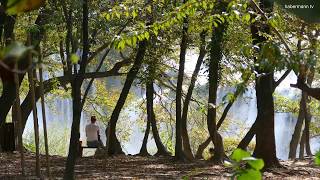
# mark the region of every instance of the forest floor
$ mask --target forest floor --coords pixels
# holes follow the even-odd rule
[[[75,169],[76,179],[229,179],[232,173],[232,169],[212,164],[205,161],[198,161],[191,163],[181,163],[175,162],[173,158],[163,157],[150,157],[128,156],[121,156],[111,157],[106,159],[102,158],[88,157],[79,158]],[[320,168],[314,166],[311,159],[306,160],[293,162],[294,161],[280,161],[284,168],[272,169],[263,173],[264,179],[316,179],[320,179]],[[25,153],[27,178],[22,178],[20,174],[20,157],[18,153],[0,153],[0,179],[35,179],[35,156],[30,153]],[[63,174],[66,158],[58,156],[50,156],[51,170],[51,176],[55,179],[61,179]],[[45,175],[45,156],[41,156],[41,173]]]

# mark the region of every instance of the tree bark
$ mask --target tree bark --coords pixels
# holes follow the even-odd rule
[[[1,66],[0,67],[0,76],[3,83],[3,90],[2,94],[0,98],[0,126],[2,126],[12,105],[13,105],[15,98],[15,91],[14,74]],[[39,26],[40,31],[36,32],[32,32],[31,37],[31,44],[35,47],[37,47],[42,39],[45,31],[43,27],[47,22],[46,13],[48,12],[44,11],[40,11],[40,12],[35,22],[35,24]],[[13,32],[14,28],[15,20],[14,16],[10,16],[9,21],[5,20],[4,29],[4,37],[6,44],[10,44],[10,40],[14,39],[14,35]],[[29,65],[27,60],[20,60],[18,66],[19,69],[26,69]],[[19,77],[20,85],[25,75],[25,73],[23,74],[19,74]],[[13,67],[13,64],[7,64],[11,67]]]
[[[300,149],[299,154],[299,159],[304,159],[305,150],[304,152],[305,145],[305,143],[306,137],[305,139],[306,135],[306,131],[304,130],[301,136],[300,144],[299,149]]]
[[[182,100],[183,88],[182,90],[184,75],[185,63],[187,47],[188,47],[188,19],[184,17],[183,23],[182,34],[180,48],[180,53],[179,66],[177,83],[176,92],[176,135],[175,152],[175,156],[176,160],[180,160],[184,161],[187,157],[185,155],[183,151],[182,136]]]
[[[187,155],[189,159],[194,159],[190,144],[187,127],[187,122],[189,105],[190,103],[197,78],[206,53],[206,44],[205,40],[206,34],[207,33],[203,32],[200,35],[201,44],[200,45],[200,50],[197,62],[191,78],[191,80],[183,106],[182,117],[181,122],[182,120],[182,132],[181,130],[182,136],[183,146],[185,154]]]
[[[69,151],[66,163],[66,167],[64,173],[64,178],[65,180],[69,180],[74,179],[74,171],[77,155],[80,153],[78,152],[80,133],[80,127],[81,111],[80,107],[81,103],[81,78],[80,80],[78,76],[73,80],[72,85],[72,94],[73,114],[73,118],[71,130],[71,134],[69,146]]]
[[[66,167],[64,173],[64,180],[74,179],[74,170],[76,162],[76,159],[79,154],[79,149],[80,143],[79,145],[80,131],[80,124],[82,109],[83,108],[81,100],[81,87],[84,80],[84,76],[87,64],[89,51],[89,38],[88,13],[89,15],[88,8],[88,0],[84,0],[82,3],[82,29],[83,51],[81,59],[79,72],[75,66],[74,71],[75,77],[71,84],[72,88],[72,92],[73,114],[73,118],[71,130],[71,134],[69,147],[69,151],[66,163]],[[85,101],[85,99],[82,100]]]
[[[217,130],[219,130],[219,129],[226,118],[227,115],[232,106],[240,94],[244,91],[246,83],[249,81],[250,77],[249,75],[245,80],[244,78],[244,82],[238,86],[237,86],[236,90],[234,94],[234,99],[230,100],[226,107],[225,108],[217,124]],[[201,159],[202,157],[203,152],[208,145],[209,145],[211,141],[210,136],[203,142],[203,143],[199,145],[198,150],[197,150],[195,158],[197,159]]]
[[[252,139],[255,135],[257,127],[257,118],[254,123],[249,130],[245,136],[240,142],[238,146],[238,148],[240,148],[244,150],[246,150]]]
[[[209,90],[208,105],[207,124],[209,133],[212,141],[214,145],[214,155],[212,159],[215,163],[222,164],[224,156],[224,148],[222,138],[218,132],[216,123],[217,115],[216,109],[217,99],[217,92],[219,84],[220,73],[222,57],[222,50],[223,34],[225,30],[225,24],[219,24],[219,27],[213,28],[212,35],[210,51],[209,74]]]
[[[254,152],[254,156],[263,159],[265,163],[265,168],[276,167],[281,166],[276,156],[276,150],[274,130],[274,103],[273,99],[274,85],[274,76],[272,68],[262,67],[256,66],[255,69],[260,76],[256,75],[256,83],[255,87],[256,91],[257,105],[258,112],[257,113],[257,117],[256,144]],[[252,24],[251,29],[252,37],[254,45],[260,44],[268,40],[263,36],[258,33],[260,32],[270,34],[270,27],[267,25],[259,24]],[[273,2],[265,1],[265,0],[260,3],[260,7],[264,12],[268,13],[272,13],[273,9]],[[258,63],[258,59],[255,57],[255,63]]]
[[[139,43],[139,45],[138,50],[135,59],[134,63],[132,67],[127,75],[126,80],[116,105],[112,113],[110,120],[110,129],[109,134],[110,132],[110,138],[108,142],[108,154],[110,155],[123,154],[123,152],[120,143],[117,138],[116,135],[116,125],[121,111],[128,95],[133,82],[142,64],[145,53],[146,52],[147,42],[148,41],[144,40]]]
[[[150,131],[150,122],[148,117],[147,119],[146,128],[144,136],[143,141],[139,154],[141,156],[148,156],[150,155],[147,150],[147,144]]]
[[[295,126],[294,133],[293,131],[292,137],[290,142],[289,157],[291,159],[295,159],[296,157],[296,152],[298,145],[298,144],[300,140],[301,132],[305,116],[306,100],[306,94],[303,90],[302,93],[300,103],[300,107],[298,116],[296,125]]]
[[[167,150],[165,146],[163,144],[160,137],[157,126],[156,119],[154,111],[154,105],[153,101],[154,95],[154,90],[153,81],[148,81],[146,90],[147,92],[147,112],[149,119],[150,120],[154,139],[158,150],[156,154],[154,155],[159,156],[170,156],[170,154]]]

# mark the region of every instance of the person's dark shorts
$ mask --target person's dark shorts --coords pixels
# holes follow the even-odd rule
[[[87,146],[90,147],[97,148],[102,146],[100,142],[97,140],[95,141],[87,141]]]

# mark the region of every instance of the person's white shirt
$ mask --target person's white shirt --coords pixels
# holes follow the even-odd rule
[[[99,127],[95,124],[91,123],[87,125],[85,129],[87,138],[87,141],[98,141],[98,137]]]

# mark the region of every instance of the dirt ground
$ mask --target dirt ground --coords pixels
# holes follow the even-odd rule
[[[105,159],[90,157],[85,157],[78,160],[77,163],[75,173],[77,179],[229,179],[232,173],[231,169],[209,163],[205,161],[198,161],[191,163],[181,163],[175,162],[173,158],[163,157],[150,157],[128,156],[118,156]],[[292,162],[294,161],[282,161],[281,163],[284,168],[272,169],[265,172],[263,174],[264,179],[305,179],[320,179],[320,168],[313,165],[312,159],[307,159],[307,160]],[[0,153],[0,179],[35,179],[35,158],[33,154],[26,154],[26,178],[21,178],[20,157],[18,153],[8,154]],[[63,174],[66,157],[52,156],[50,157],[51,167],[51,175],[52,179],[61,179]],[[42,175],[45,175],[45,157],[41,156]],[[47,177],[42,179],[48,179]]]

